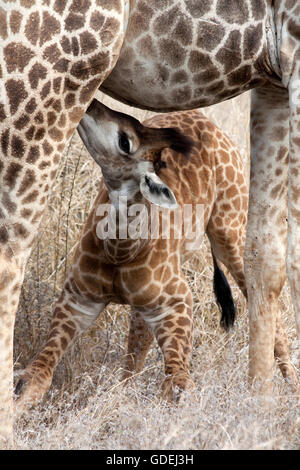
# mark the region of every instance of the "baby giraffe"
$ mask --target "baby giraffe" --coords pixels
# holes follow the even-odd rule
[[[166,377],[163,386],[163,393],[168,401],[177,400],[179,390],[189,390],[195,387],[188,371],[193,338],[192,295],[180,265],[201,245],[202,235],[207,234],[211,244],[214,266],[214,290],[222,311],[221,323],[226,329],[233,324],[235,310],[229,286],[216,260],[222,260],[245,295],[243,252],[247,212],[247,189],[240,155],[230,139],[198,111],[192,111],[158,115],[142,124],[132,117],[113,111],[94,99],[79,125],[78,131],[89,152],[101,168],[103,177],[98,195],[84,228],[60,298],[56,304],[47,342],[35,360],[22,372],[16,390],[19,405],[38,402],[50,387],[55,367],[71,342],[94,322],[109,302],[130,304],[132,311],[124,378],[141,371],[148,350],[155,337],[163,353]]]
[[[84,228],[60,298],[56,304],[47,342],[35,360],[22,372],[15,392],[19,395],[18,408],[22,409],[25,404],[38,402],[50,387],[54,370],[64,352],[74,339],[92,324],[109,302],[131,305],[131,319],[124,379],[142,370],[146,355],[155,337],[163,353],[166,377],[163,386],[163,394],[168,401],[178,400],[178,391],[192,389],[194,385],[189,372],[189,363],[193,339],[192,294],[180,266],[201,244],[201,235],[206,233],[210,241],[214,266],[214,290],[222,311],[221,323],[226,329],[233,324],[235,311],[229,286],[223,273],[218,266],[217,259],[224,263],[246,297],[243,264],[243,251],[245,239],[248,195],[241,158],[238,151],[229,138],[198,111],[181,112],[158,115],[142,124],[132,117],[112,111],[94,99],[77,129],[89,152],[101,168],[103,177],[99,192]],[[281,318],[278,318],[275,351],[282,373],[296,383],[295,373],[289,359],[288,344]]]

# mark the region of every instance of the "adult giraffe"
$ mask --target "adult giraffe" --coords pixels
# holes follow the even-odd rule
[[[218,102],[254,88],[252,122],[252,168],[248,233],[245,258],[251,329],[250,346],[250,375],[264,380],[271,379],[274,353],[275,322],[278,312],[277,299],[285,278],[285,261],[287,201],[288,186],[289,220],[287,268],[296,312],[300,294],[297,285],[299,270],[298,190],[300,175],[296,155],[300,145],[300,106],[298,92],[300,75],[300,6],[297,0],[130,0],[1,0],[0,5],[0,179],[0,440],[4,446],[12,438],[12,347],[13,327],[25,266],[59,160],[59,156],[100,84],[104,81],[103,90],[132,105],[165,111],[199,107]],[[125,35],[125,41],[117,67],[112,72]],[[290,152],[289,173],[287,162],[288,148]]]

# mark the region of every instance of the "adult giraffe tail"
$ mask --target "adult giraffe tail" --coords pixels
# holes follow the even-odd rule
[[[221,270],[213,253],[212,253],[214,268],[213,287],[217,302],[221,311],[221,317],[220,324],[227,332],[234,324],[236,314],[236,310],[231,291],[231,289],[223,271]]]

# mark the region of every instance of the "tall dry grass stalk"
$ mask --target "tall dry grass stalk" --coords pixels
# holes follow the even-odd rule
[[[280,375],[276,372],[274,398],[267,408],[249,393],[247,378],[248,356],[248,322],[245,302],[231,279],[231,284],[239,313],[235,329],[227,335],[219,328],[219,314],[212,291],[212,266],[209,252],[205,246],[184,268],[194,299],[195,336],[191,368],[197,391],[193,396],[187,396],[177,408],[168,408],[160,397],[160,388],[163,377],[163,362],[158,346],[154,345],[147,359],[144,371],[125,389],[120,383],[123,357],[125,353],[128,327],[127,308],[114,305],[109,306],[94,325],[70,348],[56,370],[51,391],[42,404],[16,422],[16,446],[23,449],[299,449],[300,437],[299,404],[289,392]],[[51,317],[52,306],[59,295],[81,229],[91,208],[101,177],[100,170],[88,155],[76,133],[63,153],[60,167],[28,266],[18,312],[15,331],[15,368],[22,368],[30,361],[45,341]],[[240,147],[247,171],[249,164],[249,95],[245,95],[202,111],[227,132]],[[294,356],[296,352],[295,332],[291,304],[287,286],[280,297]],[[113,108],[134,115],[142,121],[152,114],[124,106],[104,96],[99,96],[102,101]]]

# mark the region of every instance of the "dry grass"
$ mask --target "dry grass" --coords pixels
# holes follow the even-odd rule
[[[204,247],[184,268],[194,295],[195,340],[191,367],[193,378],[197,386],[196,394],[186,396],[177,408],[168,408],[160,397],[160,388],[163,378],[163,363],[159,348],[155,345],[147,358],[145,370],[125,389],[120,382],[128,325],[126,308],[113,305],[108,308],[93,327],[88,330],[66,354],[56,370],[52,388],[45,401],[16,422],[16,446],[23,449],[299,449],[300,439],[299,405],[287,388],[278,372],[275,377],[274,398],[267,407],[249,393],[247,378],[248,356],[248,326],[246,305],[236,286],[231,282],[239,313],[235,329],[228,335],[219,328],[219,314],[212,292],[212,269],[209,251]],[[28,267],[17,318],[15,333],[15,368],[24,367],[43,344],[47,333],[53,304],[58,296],[81,229],[97,192],[100,171],[86,152],[76,134],[62,157],[60,168]],[[248,135],[249,105],[247,95],[204,111],[229,134],[239,145],[248,169],[249,140]],[[286,286],[280,298],[294,355],[296,355],[295,329],[289,293]],[[133,113],[141,120],[150,115],[105,99],[114,108]]]

